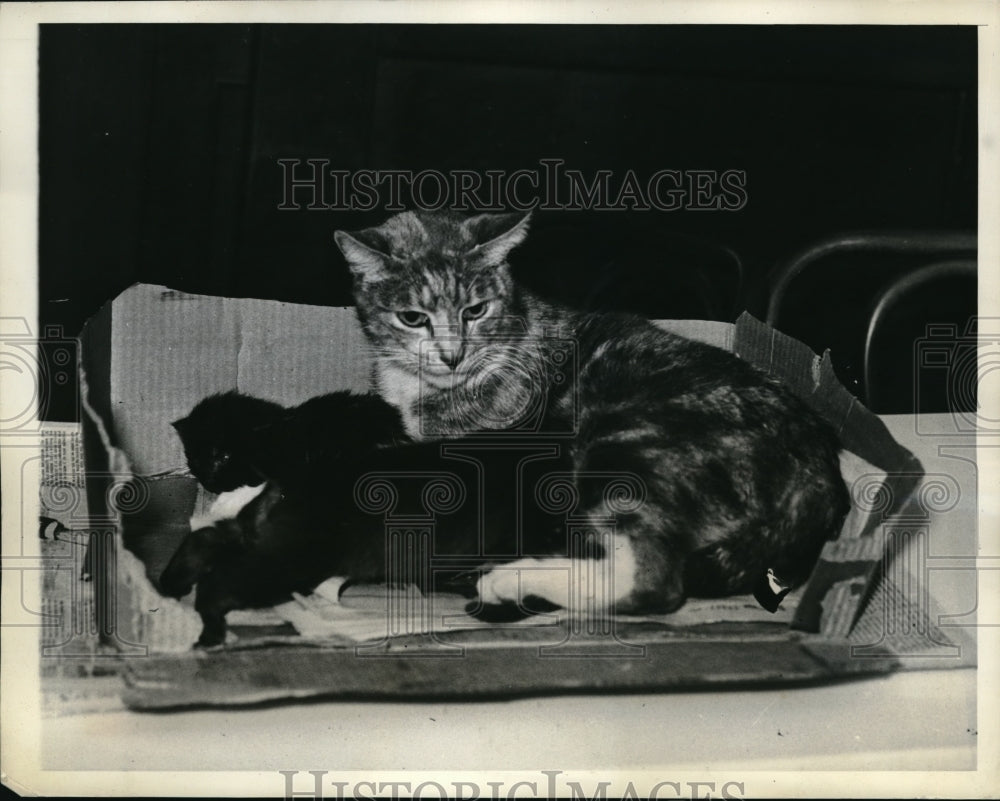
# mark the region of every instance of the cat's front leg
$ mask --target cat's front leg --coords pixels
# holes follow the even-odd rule
[[[572,559],[557,557],[546,559],[525,558],[500,566],[481,576],[477,583],[477,593],[483,605],[519,604],[529,596],[540,597],[559,607],[567,607],[569,603],[569,593],[570,575],[573,569]]]
[[[631,539],[626,536],[621,535],[613,537],[613,546],[609,553],[599,558],[574,558],[560,557],[520,559],[495,568],[481,577],[477,584],[478,595],[483,605],[522,604],[525,598],[536,597],[568,610],[571,614],[580,615],[611,610],[632,597],[636,588],[637,565]]]
[[[302,557],[298,554],[277,559],[271,549],[263,550],[247,548],[232,550],[214,564],[213,569],[199,580],[195,597],[195,609],[202,619],[203,629],[196,646],[203,648],[224,644],[227,634],[226,616],[230,611],[249,608],[263,608],[288,599],[292,587],[288,585],[289,559],[300,561]]]

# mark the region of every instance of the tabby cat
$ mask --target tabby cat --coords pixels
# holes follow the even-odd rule
[[[465,218],[452,213],[402,212],[378,226],[354,233],[336,232],[335,239],[352,272],[358,317],[375,355],[374,382],[379,394],[400,410],[408,433],[416,439],[448,438],[481,431],[570,430],[571,477],[577,494],[572,518],[591,522],[593,531],[607,531],[608,504],[587,477],[611,474],[638,478],[641,497],[619,509],[613,530],[594,558],[611,560],[605,584],[571,585],[566,576],[587,576],[587,556],[579,549],[547,559],[525,557],[482,576],[477,588],[484,603],[511,603],[531,594],[568,608],[571,595],[583,591],[586,604],[633,614],[676,610],[688,595],[715,596],[749,591],[769,567],[793,585],[806,579],[825,540],[837,534],[849,502],[838,464],[838,439],[832,429],[789,389],[729,352],[665,332],[633,315],[580,313],[542,300],[513,281],[507,255],[527,237],[530,215],[486,214]],[[572,343],[572,369],[567,370],[566,343]]]

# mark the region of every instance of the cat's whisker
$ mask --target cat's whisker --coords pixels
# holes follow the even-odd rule
[[[385,358],[392,358],[402,360],[413,358],[416,357],[404,351],[390,350],[391,349],[379,350],[374,349],[365,351],[369,355],[377,356]]]
[[[371,343],[370,345],[362,346],[362,351],[366,353],[371,353],[383,355],[399,355],[408,354],[411,352],[399,347],[372,345]]]

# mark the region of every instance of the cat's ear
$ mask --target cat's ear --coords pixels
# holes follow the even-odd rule
[[[334,235],[335,242],[344,256],[353,275],[369,282],[379,281],[388,276],[386,266],[390,256],[385,252],[388,248],[386,240],[378,229],[372,228],[352,233],[337,230]]]
[[[463,222],[463,228],[467,231],[475,245],[470,253],[491,264],[500,264],[505,260],[510,251],[526,238],[532,213],[528,213],[484,214],[469,218]]]

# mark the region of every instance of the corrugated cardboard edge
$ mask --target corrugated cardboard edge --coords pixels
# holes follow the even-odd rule
[[[745,312],[735,322],[733,349],[736,354],[782,380],[833,426],[844,447],[888,473],[905,473],[910,477],[923,475],[923,468],[915,456],[895,440],[883,422],[869,410],[841,384],[834,371],[828,350],[820,357],[806,345],[774,329]],[[909,495],[894,495],[898,509]]]
[[[110,349],[110,327],[113,301],[109,301],[83,328],[80,340],[91,344],[81,349],[79,376],[81,403],[83,408],[84,450],[87,474],[88,498],[92,527],[110,533],[113,538],[113,558],[106,558],[94,577],[98,595],[98,628],[103,639],[126,653],[175,653],[189,650],[201,630],[200,618],[193,610],[176,600],[162,597],[149,583],[143,563],[126,548],[123,541],[121,511],[116,500],[139,480],[133,473],[128,457],[115,440],[113,425],[97,408],[109,408],[110,359],[105,360],[106,370],[97,356],[102,344]]]
[[[240,706],[293,698],[401,699],[522,697],[568,693],[621,692],[668,692],[695,689],[810,684],[852,675],[885,673],[896,667],[892,659],[852,660],[846,643],[808,644],[791,639],[730,639],[647,642],[628,658],[594,658],[593,652],[559,654],[558,658],[540,658],[537,643],[458,649],[445,658],[393,658],[389,653],[360,657],[354,648],[289,647],[254,650],[227,650],[185,658],[165,657],[131,661],[126,672],[123,700],[133,710],[159,710],[197,706]]]

